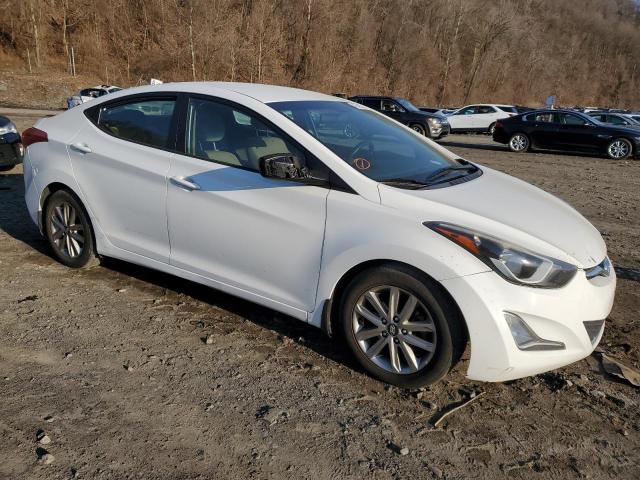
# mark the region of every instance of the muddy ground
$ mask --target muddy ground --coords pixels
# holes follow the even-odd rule
[[[88,271],[72,271],[54,261],[24,207],[21,169],[0,175],[0,479],[125,479],[365,478],[380,479],[411,478],[638,478],[640,474],[640,389],[600,371],[598,355],[549,374],[507,383],[485,384],[466,380],[464,359],[445,381],[417,393],[387,387],[361,373],[341,348],[315,329],[280,314],[179,279],[114,260]],[[547,153],[514,155],[482,136],[452,136],[441,142],[466,158],[515,175],[567,200],[603,232],[615,265],[632,269],[640,268],[640,162]],[[620,278],[615,304],[600,348],[634,368],[639,368],[640,282]],[[478,399],[447,417],[437,429],[432,426],[443,412],[475,395]],[[35,118],[12,113],[22,130]],[[48,436],[50,443],[36,442],[40,431]],[[211,333],[213,344],[201,341]],[[631,279],[632,271],[620,270]]]

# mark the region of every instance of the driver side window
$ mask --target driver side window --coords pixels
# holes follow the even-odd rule
[[[477,109],[476,106],[472,106],[465,108],[456,114],[461,115],[468,115],[477,113]]]
[[[403,110],[397,103],[391,100],[383,99],[381,103],[381,110],[385,112],[402,112]]]

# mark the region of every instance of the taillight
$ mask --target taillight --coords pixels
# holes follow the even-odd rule
[[[22,134],[22,142],[25,148],[35,143],[42,142],[48,142],[48,136],[46,132],[41,130],[34,127],[26,129]]]
[[[496,130],[498,128],[503,128],[503,126],[501,122],[500,121],[496,121],[495,126]]]

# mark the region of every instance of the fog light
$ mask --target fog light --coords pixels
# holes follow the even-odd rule
[[[504,312],[505,319],[510,328],[511,333],[517,346],[521,350],[531,351],[554,350],[560,350],[566,348],[564,343],[556,341],[542,339],[530,328],[524,320],[517,315],[510,312]]]

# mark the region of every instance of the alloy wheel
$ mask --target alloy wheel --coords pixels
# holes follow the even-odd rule
[[[81,256],[84,250],[85,242],[84,227],[76,210],[69,202],[62,202],[53,207],[50,214],[49,223],[51,235],[55,248],[62,254],[72,259]]]
[[[618,159],[625,158],[630,152],[630,147],[627,141],[620,139],[614,141],[609,145],[608,149],[608,153],[611,158]]]
[[[517,152],[521,152],[527,149],[528,145],[528,140],[526,136],[522,134],[515,134],[511,139],[509,144],[512,150]]]
[[[400,288],[388,285],[382,285],[368,290],[360,296],[355,305],[352,318],[352,328],[358,345],[370,361],[386,371],[397,374],[412,374],[425,368],[435,353],[437,341],[436,327],[430,313],[415,295]]]

